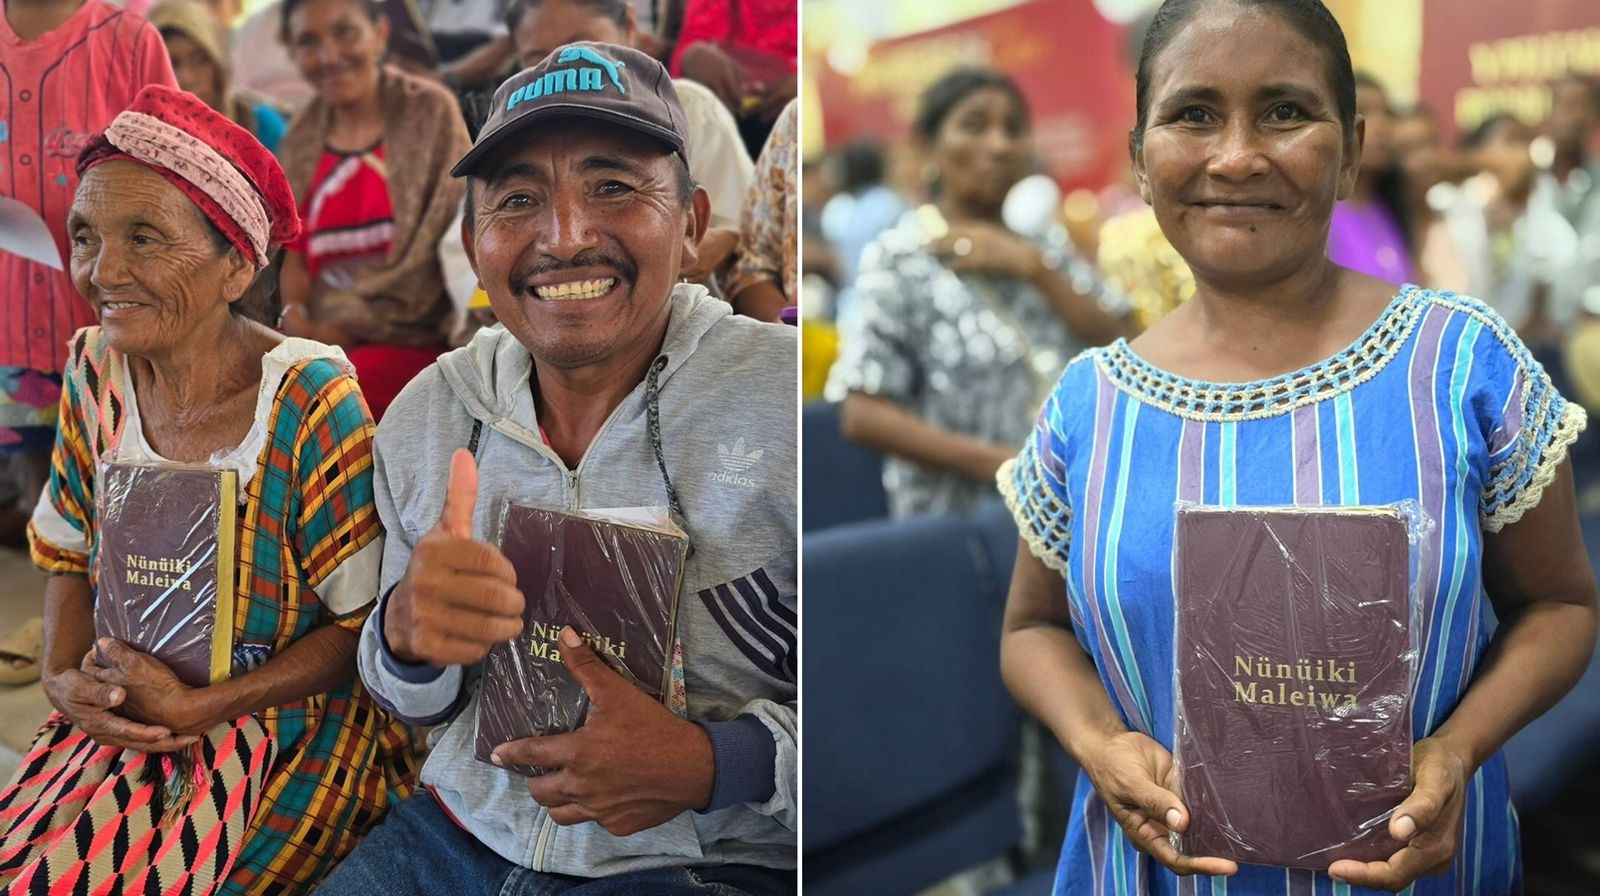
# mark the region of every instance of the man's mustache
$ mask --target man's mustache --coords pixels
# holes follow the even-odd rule
[[[566,260],[547,255],[538,256],[516,267],[512,272],[510,293],[520,293],[529,279],[565,270],[576,270],[598,267],[605,267],[616,271],[623,280],[632,283],[637,277],[637,268],[630,258],[600,249],[585,250]]]

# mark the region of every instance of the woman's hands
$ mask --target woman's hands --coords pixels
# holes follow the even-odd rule
[[[1329,867],[1328,875],[1352,884],[1395,892],[1404,889],[1417,879],[1447,872],[1453,862],[1460,838],[1460,826],[1467,783],[1473,772],[1468,758],[1445,741],[1435,737],[1415,742],[1412,754],[1414,785],[1412,793],[1397,807],[1389,822],[1389,836],[1405,845],[1384,862],[1337,861]]]
[[[929,242],[929,251],[942,260],[952,271],[986,273],[1033,281],[1046,269],[1040,249],[1000,224],[983,221],[964,221],[950,224],[946,234]]]
[[[1457,850],[1470,766],[1465,755],[1437,737],[1418,741],[1413,748],[1414,791],[1397,807],[1389,822],[1389,836],[1405,845],[1387,860],[1378,862],[1338,861],[1329,866],[1328,875],[1351,884],[1394,892],[1402,890],[1418,879],[1448,872]],[[1135,846],[1178,874],[1232,875],[1238,870],[1235,862],[1219,858],[1181,856],[1172,848],[1167,835],[1186,829],[1190,818],[1177,793],[1172,757],[1159,743],[1137,732],[1124,732],[1103,738],[1085,754],[1083,765],[1097,792]]]
[[[102,745],[151,753],[173,752],[193,744],[199,737],[177,732],[167,725],[131,719],[121,712],[129,701],[129,689],[124,685],[102,681],[96,676],[106,669],[97,663],[92,649],[84,658],[80,667],[67,669],[45,676],[43,687],[53,706],[67,717],[78,728]],[[123,650],[133,652],[124,646]]]
[[[1138,732],[1124,731],[1102,738],[1082,753],[1082,764],[1098,794],[1134,845],[1172,871],[1180,875],[1199,874],[1230,876],[1238,871],[1236,862],[1220,858],[1179,855],[1169,840],[1169,833],[1185,831],[1189,822],[1188,812],[1176,792],[1175,768],[1170,753],[1158,742]]]
[[[126,694],[120,708],[121,714],[135,721],[167,728],[176,734],[201,735],[219,720],[202,719],[202,689],[192,688],[181,682],[168,666],[153,656],[112,638],[100,638],[85,659],[85,667],[98,682],[121,690]]]

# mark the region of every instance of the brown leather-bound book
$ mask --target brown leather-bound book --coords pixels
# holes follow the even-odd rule
[[[97,587],[94,606],[97,636],[118,639],[161,660],[188,686],[203,687],[226,679],[231,674],[234,616],[238,476],[235,471],[189,467],[111,463],[104,465],[97,500]]]
[[[1191,822],[1177,842],[1183,854],[1228,858],[1245,863],[1323,869],[1336,859],[1385,860],[1401,847],[1386,834],[1391,811],[1410,793],[1412,671],[1411,532],[1405,515],[1391,507],[1273,509],[1186,507],[1178,511],[1175,544],[1177,603],[1174,760]]]
[[[687,549],[687,536],[667,519],[622,519],[613,512],[568,513],[507,504],[501,517],[499,547],[514,567],[525,600],[523,636],[492,647],[484,663],[478,709],[476,758],[487,763],[494,748],[513,739],[572,731],[583,724],[590,702],[561,660],[559,636],[563,627],[572,626],[602,659],[654,698],[666,702],[669,695],[677,600]],[[506,766],[510,770],[529,776],[541,773],[537,768]]]

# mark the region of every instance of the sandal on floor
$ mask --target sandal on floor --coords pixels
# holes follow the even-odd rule
[[[30,619],[0,642],[0,686],[29,684],[40,679],[44,636],[42,617],[35,617]],[[29,660],[29,665],[19,667],[12,664],[17,659]]]

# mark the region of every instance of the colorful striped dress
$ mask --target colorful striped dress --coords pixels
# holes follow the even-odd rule
[[[50,718],[10,784],[0,790],[0,883],[16,894],[97,893],[227,894],[304,892],[323,877],[414,786],[415,762],[409,730],[381,708],[353,675],[350,684],[217,727],[202,741],[200,794],[177,821],[157,826],[149,789],[137,774],[152,756],[98,745],[58,713]],[[376,596],[383,539],[372,493],[372,421],[338,350],[290,338],[265,356],[254,425],[240,447],[216,463],[240,469],[234,675],[245,674],[315,629],[331,623],[358,632]],[[50,573],[95,576],[95,482],[99,459],[155,460],[143,434],[124,359],[88,327],[73,338],[50,484],[30,527],[35,563]]]
[[[1414,737],[1424,738],[1444,721],[1464,693],[1490,638],[1481,565],[1484,532],[1496,532],[1535,505],[1586,419],[1581,408],[1566,402],[1504,321],[1476,300],[1407,286],[1358,342],[1320,364],[1269,380],[1243,384],[1205,383],[1176,377],[1144,363],[1123,341],[1083,353],[1068,366],[1021,453],[999,472],[1003,492],[1033,553],[1063,575],[1074,631],[1125,724],[1173,748],[1173,507],[1178,500],[1225,505],[1347,505],[1418,500],[1434,524],[1422,574],[1427,624],[1414,703]],[[1081,773],[1054,887],[1057,894],[1336,894],[1368,891],[1332,881],[1325,873],[1242,864],[1234,878],[1177,877],[1134,848]],[[1504,754],[1496,754],[1470,781],[1459,850],[1450,874],[1419,880],[1407,892],[1420,896],[1465,892],[1486,896],[1521,892],[1518,822],[1511,804]]]

